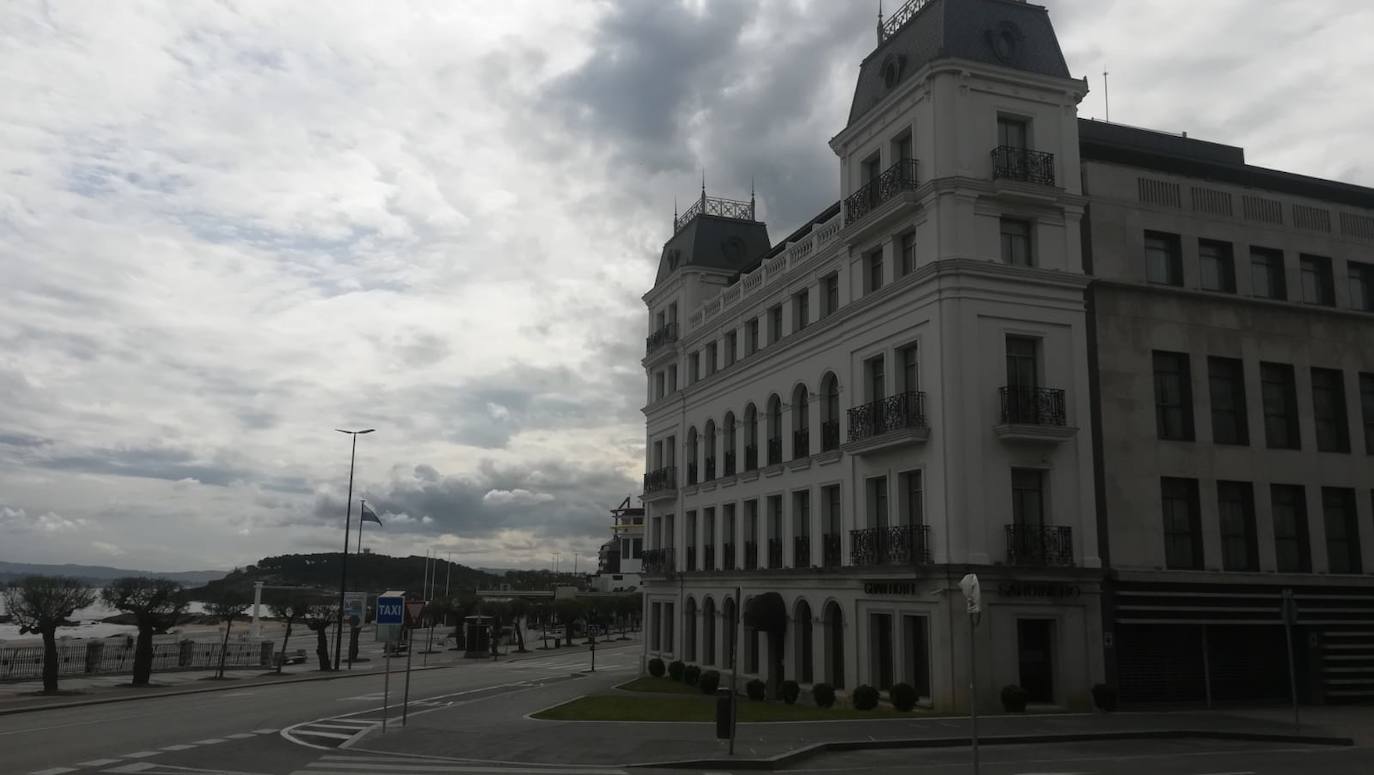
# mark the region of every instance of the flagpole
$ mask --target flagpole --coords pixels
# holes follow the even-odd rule
[[[361,557],[362,551],[362,540],[363,524],[365,521],[362,517],[362,509],[365,508],[365,499],[360,498],[360,518],[357,543],[357,552]]]

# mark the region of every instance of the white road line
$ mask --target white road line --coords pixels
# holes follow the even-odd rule
[[[275,729],[258,729],[252,730],[254,734],[274,734],[279,730]]]
[[[293,730],[293,735],[309,735],[329,738],[347,740],[354,736],[353,735],[337,733],[333,732],[315,731],[304,729]]]
[[[227,738],[232,739],[246,739],[256,737],[255,733],[249,732],[244,733],[238,733],[226,735]]]
[[[1237,771],[1235,772],[1229,772],[1207,773],[1201,775],[1256,775],[1255,771]]]
[[[368,727],[374,726],[374,722],[370,722],[340,719],[316,722],[305,725],[311,728],[343,729],[356,731]]]
[[[155,764],[146,762],[138,762],[103,771],[109,773],[134,773],[143,772],[158,767]]]
[[[30,775],[61,775],[64,773],[76,772],[76,768],[66,767],[56,767],[30,773]]]
[[[419,767],[407,764],[391,765],[373,763],[351,767],[341,762],[321,762],[307,765],[307,769],[294,771],[291,775],[356,775],[360,772],[377,773],[395,773],[399,775],[439,775],[443,773],[474,775],[486,774],[491,775],[548,775],[553,772],[574,772],[580,775],[626,775],[626,771],[605,769],[589,770],[578,770],[539,768],[464,766]]]
[[[75,767],[96,767],[119,763],[120,759],[113,759],[108,758],[104,759],[99,759],[76,763]]]
[[[226,742],[226,740],[222,738],[213,738],[197,741],[195,741],[194,745],[210,745],[219,743]]]
[[[152,750],[154,751],[142,751],[126,754],[121,758],[143,759],[158,755],[163,751]]]
[[[161,749],[164,751],[179,752],[177,751],[191,750],[197,746],[190,744],[178,744],[174,745],[165,746]]]

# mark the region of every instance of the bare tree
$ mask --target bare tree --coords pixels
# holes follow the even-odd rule
[[[1,591],[7,612],[20,627],[21,634],[36,633],[42,637],[44,648],[42,675],[44,694],[57,693],[59,667],[55,633],[58,627],[63,626],[75,610],[91,605],[95,600],[96,592],[79,579],[70,577],[28,576]]]
[[[316,633],[317,638],[316,649],[321,671],[330,671],[332,667],[330,662],[328,640],[327,635],[329,628],[338,622],[339,610],[337,603],[314,603],[306,606],[303,619],[307,627]]]
[[[224,623],[225,629],[216,677],[223,678],[230,632],[233,620],[243,615],[251,603],[251,595],[247,589],[237,586],[225,586],[218,589],[206,605],[206,611]]]
[[[113,580],[101,593],[102,600],[112,608],[133,615],[138,631],[134,657],[132,685],[145,687],[150,681],[153,658],[153,635],[167,630],[174,626],[185,613],[187,602],[182,585],[171,580],[145,577],[127,577]]]
[[[302,596],[292,596],[282,601],[269,603],[268,607],[273,616],[283,621],[285,625],[285,631],[280,655],[276,667],[276,672],[280,674],[286,659],[287,647],[294,623],[302,619],[309,604],[308,600]]]

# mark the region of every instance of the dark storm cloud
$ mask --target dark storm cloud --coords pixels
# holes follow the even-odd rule
[[[225,486],[245,484],[256,485],[269,490],[301,494],[311,492],[311,485],[301,478],[270,475],[244,467],[203,460],[187,450],[172,448],[94,448],[30,459],[30,464],[50,470],[174,481],[192,479],[206,485]]]

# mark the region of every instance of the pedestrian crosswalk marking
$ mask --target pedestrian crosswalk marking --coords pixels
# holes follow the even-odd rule
[[[343,734],[335,732],[311,730],[309,729],[294,730],[294,734],[299,734],[308,735],[346,740],[353,736],[350,734]]]

